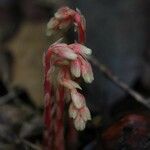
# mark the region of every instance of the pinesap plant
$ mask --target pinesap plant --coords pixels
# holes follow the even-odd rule
[[[47,25],[47,35],[50,36],[54,35],[60,32],[65,32],[69,30],[73,25],[78,36],[77,42],[69,44],[57,42],[51,45],[45,53],[44,56],[44,62],[43,60],[45,78],[44,79],[44,96],[45,94],[44,103],[44,122],[45,126],[44,139],[44,149],[51,150],[61,150],[65,149],[64,142],[64,110],[66,105],[68,105],[68,109],[69,117],[73,119],[74,126],[76,130],[84,130],[86,125],[86,121],[91,120],[91,115],[89,110],[86,104],[85,98],[83,94],[81,94],[80,78],[82,78],[86,83],[90,83],[94,80],[92,68],[90,64],[87,59],[88,56],[91,55],[92,51],[91,49],[87,48],[84,44],[86,36],[85,32],[86,30],[86,25],[84,17],[79,10],[74,10],[67,7],[62,7],[55,13],[53,18],[51,18]]]

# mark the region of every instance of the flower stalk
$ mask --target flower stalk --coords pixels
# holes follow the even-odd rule
[[[86,105],[85,98],[80,92],[82,89],[76,79],[82,78],[87,83],[91,83],[94,79],[91,65],[86,58],[92,53],[91,49],[87,48],[86,46],[82,45],[85,41],[85,20],[79,11],[75,11],[67,7],[63,7],[58,10],[53,17],[49,22],[47,26],[47,35],[50,36],[59,32],[67,31],[74,24],[78,35],[78,43],[69,44],[61,43],[55,43],[49,47],[47,51],[44,56],[44,69],[45,79],[44,84],[45,104],[44,121],[45,125],[44,144],[46,150],[64,150],[65,147],[64,142],[64,112],[65,104],[69,104],[69,115],[73,120],[76,130],[84,130],[87,121],[91,119],[91,115],[89,110]]]

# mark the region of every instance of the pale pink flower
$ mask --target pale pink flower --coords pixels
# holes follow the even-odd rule
[[[91,83],[94,79],[92,68],[89,62],[84,59],[80,57],[80,59],[82,66],[81,64],[82,76],[83,78],[86,83]]]
[[[80,115],[79,115],[75,118],[74,122],[75,128],[80,131],[84,130],[85,129],[85,125],[86,123]]]
[[[47,73],[47,78],[53,86],[54,90],[56,90],[56,97],[61,98],[58,91],[60,90],[56,89],[61,86],[65,89],[64,92],[66,98],[66,102],[70,102],[71,103],[69,107],[69,116],[74,119],[74,124],[76,129],[79,130],[83,130],[85,127],[86,122],[91,119],[91,116],[89,110],[86,105],[85,98],[78,90],[78,89],[82,90],[82,89],[77,81],[75,81],[75,78],[78,78],[82,76],[85,81],[89,83],[93,81],[93,74],[92,69],[86,58],[86,55],[90,55],[91,54],[91,50],[86,47],[82,45],[77,43],[68,45],[67,44],[59,43],[54,43],[48,50],[48,55],[52,56],[50,62],[49,60],[50,67]]]
[[[76,89],[80,89],[81,90],[82,89],[78,83],[72,80],[66,79],[64,79],[59,82],[65,87],[71,90]]]
[[[76,90],[71,90],[71,96],[74,106],[79,109],[85,106],[86,104],[85,103],[85,99],[83,95],[81,94]]]
[[[74,51],[73,53],[73,50],[69,48],[69,47],[65,45],[60,45],[59,43],[59,46],[56,45],[51,48],[53,49],[50,48],[52,52],[56,54],[62,58],[73,60],[75,60],[77,57],[77,53],[76,55]]]
[[[82,45],[78,43],[73,43],[75,44],[70,44],[69,47],[73,49],[76,53],[83,55],[83,56],[90,55],[92,54],[92,50],[83,45]]]
[[[89,110],[86,105],[83,107],[79,109],[75,107],[73,103],[71,103],[69,107],[69,116],[74,119],[75,128],[78,130],[83,130],[85,127],[86,122],[89,120],[91,120],[91,115]]]
[[[47,30],[46,34],[49,36],[56,35],[54,34],[62,33],[67,30],[73,25],[74,25],[77,31],[78,35],[78,40],[80,43],[84,43],[85,39],[85,27],[86,25],[85,20],[83,16],[79,11],[80,10],[73,10],[68,7],[63,7],[59,9],[58,10],[55,14],[53,18],[51,18],[47,25]]]
[[[81,72],[81,64],[79,59],[78,58],[74,60],[71,62],[71,71],[72,75],[78,78],[79,76],[80,78]]]
[[[90,83],[92,82],[94,78],[93,75],[92,69],[90,64],[88,63],[87,58],[86,60],[87,55],[91,55],[92,51],[91,49],[87,48],[87,47],[77,43],[73,43],[75,44],[70,44],[69,47],[70,48],[78,55],[78,58],[71,62],[71,71],[72,75],[76,77],[80,77],[82,71],[82,76],[85,81],[85,82]]]
[[[47,35],[50,36],[55,34],[56,32],[56,34],[60,31],[65,30],[71,27],[72,22],[73,24],[73,19],[76,12],[68,7],[63,7],[59,9],[58,10],[55,14],[53,18],[51,18],[47,25]]]

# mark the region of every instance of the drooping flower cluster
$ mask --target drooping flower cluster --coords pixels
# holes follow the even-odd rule
[[[74,121],[75,128],[78,130],[83,130],[85,127],[87,121],[91,119],[90,112],[86,105],[85,98],[80,92],[82,90],[78,82],[80,78],[83,78],[85,82],[90,83],[92,82],[94,78],[91,66],[87,60],[86,56],[91,55],[91,50],[82,44],[84,44],[86,37],[86,31],[85,33],[86,25],[85,20],[83,16],[79,10],[73,10],[68,7],[62,7],[57,11],[52,19],[48,22],[47,27],[47,35],[50,36],[54,35],[57,37],[56,33],[62,33],[68,30],[72,25],[77,33],[77,43],[66,45],[68,44],[58,43],[58,42],[50,46],[50,47],[46,52],[44,58],[44,91],[45,97],[44,120],[45,127],[44,138],[44,142],[45,150],[49,149],[60,150],[65,150],[64,133],[64,110],[65,102],[69,104],[69,115]],[[72,124],[69,124],[69,129],[67,134],[69,135],[73,131]]]
[[[91,117],[89,109],[87,108],[84,96],[78,90],[82,90],[80,86],[76,80],[78,78],[83,77],[84,81],[90,84],[93,80],[93,74],[91,66],[87,60],[86,57],[91,54],[91,49],[87,48],[87,47],[77,43],[72,44],[68,45],[67,44],[59,43],[60,44],[55,44],[51,46],[48,50],[48,53],[51,53],[51,57],[50,62],[51,66],[48,72],[47,73],[47,80],[49,80],[52,85],[56,88],[60,86],[64,87],[65,93],[65,98],[67,103],[69,101],[70,104],[69,109],[69,116],[74,119],[74,124],[76,129],[79,130],[83,130],[85,127],[86,122],[91,119]]]
[[[66,31],[73,25],[75,25],[75,30],[77,30],[79,38],[79,43],[83,43],[85,39],[85,20],[83,16],[79,11],[80,10],[73,10],[68,7],[63,7],[59,9],[57,9],[59,10],[55,13],[53,18],[51,18],[47,25],[47,35],[50,36],[57,34],[60,32]]]

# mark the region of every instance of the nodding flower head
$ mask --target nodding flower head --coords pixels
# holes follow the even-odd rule
[[[47,25],[47,33],[46,31],[47,36],[51,36],[56,34],[61,33],[67,30],[73,25],[75,26],[75,31],[77,31],[80,44],[81,42],[82,44],[85,40],[85,27],[86,25],[84,17],[79,11],[79,10],[74,11],[76,10],[71,9],[68,7],[63,7],[59,9],[58,10],[54,15],[55,16],[51,18]]]
[[[71,19],[75,14],[75,11],[71,9],[68,7],[63,7],[59,9],[58,10],[54,15],[57,19],[65,19],[63,20],[67,19]]]
[[[48,63],[52,64],[47,73],[47,78],[50,82],[55,88],[59,88],[61,86],[65,89],[66,93],[65,94],[69,99],[70,106],[69,107],[69,116],[74,119],[74,124],[76,129],[79,130],[83,130],[85,127],[87,121],[91,119],[90,111],[89,110],[86,105],[85,97],[79,92],[79,90],[81,91],[82,89],[79,84],[76,80],[76,78],[83,78],[85,82],[91,83],[93,80],[93,74],[91,66],[88,61],[86,57],[91,54],[91,49],[87,48],[87,47],[77,43],[68,45],[67,44],[63,44],[57,43],[49,47],[47,54],[49,56],[50,54],[51,58]],[[66,16],[62,16],[62,18],[66,18]],[[61,19],[61,13],[60,16],[57,14]],[[68,102],[68,100],[65,101]]]
[[[76,129],[79,130],[83,130],[85,127],[87,121],[90,120],[91,120],[91,115],[89,110],[86,105],[82,107],[79,109],[76,108],[73,103],[71,103],[69,109],[69,116],[74,119],[74,124]]]

